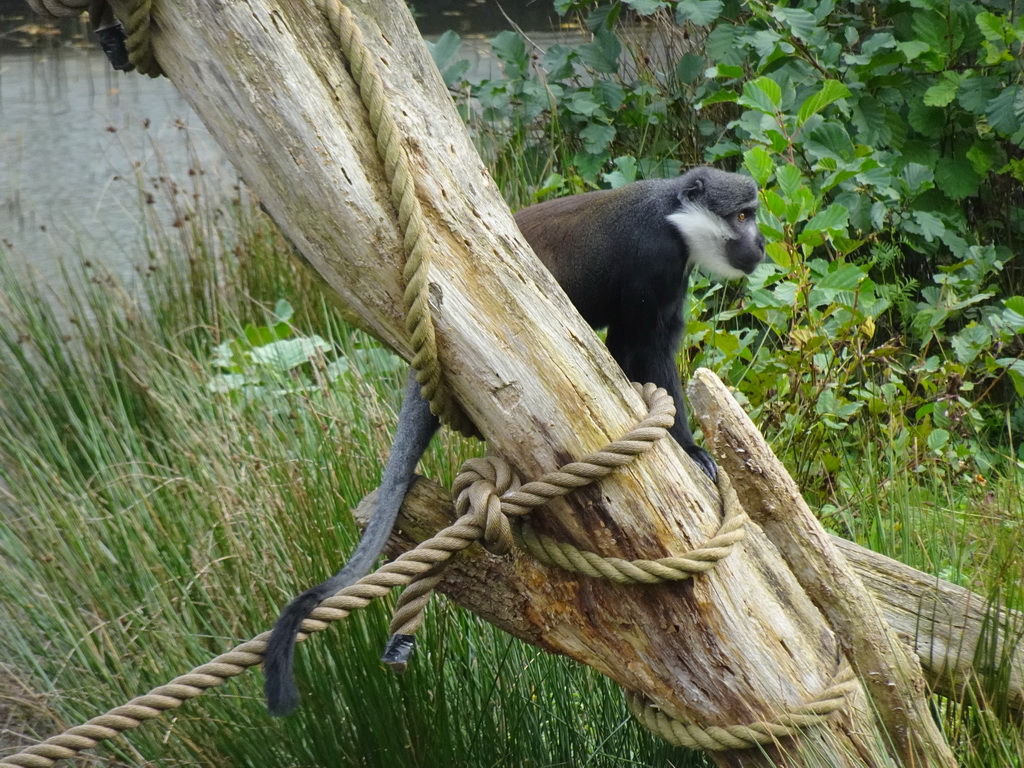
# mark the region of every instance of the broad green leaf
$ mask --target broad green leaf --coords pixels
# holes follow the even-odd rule
[[[933,214],[925,211],[915,211],[912,216],[914,221],[919,228],[919,232],[924,235],[927,241],[931,242],[935,239],[941,237],[945,232],[945,225],[940,218]]]
[[[774,162],[771,156],[763,147],[757,146],[744,153],[744,165],[749,172],[756,183],[761,187],[766,186],[774,168]]]
[[[997,96],[989,102],[986,112],[989,122],[993,127],[1007,134],[1014,134],[1024,123],[1024,88],[1018,85],[1012,85],[1007,87]]]
[[[908,63],[912,61],[925,52],[930,50],[930,45],[924,42],[917,40],[912,40],[905,42],[897,42],[896,47],[904,56]]]
[[[927,89],[923,97],[923,101],[927,106],[940,107],[946,106],[953,101],[956,96],[961,83],[965,76],[958,72],[945,71],[937,82]]]
[[[621,44],[614,33],[606,29],[599,29],[594,35],[593,41],[580,46],[578,50],[582,61],[587,65],[598,72],[609,74],[615,74],[618,70],[618,60],[621,53]]]
[[[770,14],[788,27],[795,36],[804,40],[810,40],[814,35],[818,22],[813,14],[801,8],[789,8],[775,5]]]
[[[253,349],[250,355],[253,363],[269,365],[280,371],[288,371],[332,349],[331,345],[321,337],[315,335],[308,337],[302,337],[278,341]]]
[[[502,63],[506,76],[513,80],[520,77],[526,72],[529,62],[525,43],[521,36],[509,30],[500,33],[491,40],[491,48],[495,55]]]
[[[1024,325],[1024,296],[1013,296],[1004,300],[1005,307],[1018,315],[1021,319],[1021,324]]]
[[[784,198],[790,198],[796,195],[802,181],[802,176],[798,167],[791,164],[786,164],[776,169],[776,181],[779,187],[781,193]]]
[[[1009,25],[1006,22],[1004,18],[987,11],[983,11],[976,15],[975,20],[978,28],[986,39],[991,42],[998,43],[1004,43],[1006,29]]]
[[[676,7],[676,20],[679,25],[689,22],[697,26],[708,26],[720,16],[724,7],[722,0],[681,0]]]
[[[602,110],[602,105],[596,101],[593,94],[586,90],[577,90],[567,99],[563,100],[562,104],[572,113],[586,117],[589,117]]]
[[[579,57],[574,49],[563,45],[556,44],[547,49],[541,59],[542,64],[548,74],[549,81],[559,81],[572,77],[576,71],[572,63]]]
[[[626,0],[626,3],[633,11],[642,16],[650,15],[663,8],[669,7],[669,3],[665,0]]]
[[[741,78],[745,74],[743,68],[739,66],[734,66],[718,64],[708,69],[707,76],[710,78],[717,78],[736,79]]]
[[[828,208],[814,216],[805,226],[805,231],[845,231],[848,225],[848,212],[846,208],[840,204],[834,203],[828,207]]]
[[[580,136],[583,140],[586,151],[590,154],[597,154],[605,150],[616,134],[616,129],[611,125],[593,122],[580,132]]]
[[[955,199],[960,199],[973,196],[978,193],[982,179],[975,171],[970,160],[965,157],[944,158],[939,160],[935,168],[935,179],[938,186],[946,196]]]
[[[855,291],[867,277],[865,271],[860,266],[852,264],[842,264],[832,269],[823,277],[816,282],[816,288],[829,291]]]
[[[951,344],[958,361],[965,364],[973,361],[991,342],[991,333],[988,328],[982,325],[969,325],[952,337]]]
[[[781,87],[769,78],[761,77],[743,84],[742,96],[738,99],[738,103],[769,115],[775,115],[778,111],[782,97]]]
[[[627,155],[618,157],[613,160],[616,170],[603,175],[604,180],[609,183],[613,189],[621,187],[636,180],[637,176],[637,159],[632,156]]]
[[[438,69],[443,71],[452,61],[458,52],[461,44],[461,40],[458,34],[451,30],[447,30],[435,42],[425,41],[428,49]]]
[[[801,106],[798,113],[797,124],[804,125],[811,116],[820,112],[828,106],[851,95],[849,89],[837,80],[826,80],[823,84],[821,89],[807,98]]]
[[[707,62],[704,56],[693,53],[689,53],[682,56],[679,61],[676,68],[676,75],[680,82],[687,83],[693,83],[704,70],[706,68]]]
[[[934,429],[927,435],[927,446],[934,452],[940,452],[943,447],[949,442],[950,433],[944,429]]]
[[[294,313],[293,305],[285,299],[278,299],[275,304],[274,313],[274,323],[286,323],[290,321]]]
[[[1018,397],[1024,398],[1024,360],[1012,358],[1000,358],[996,362],[1008,371]]]

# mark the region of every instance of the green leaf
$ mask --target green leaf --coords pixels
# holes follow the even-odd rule
[[[896,49],[901,52],[909,63],[922,54],[930,50],[931,46],[924,42],[917,40],[913,40],[905,42],[896,42]]]
[[[573,63],[578,56],[574,49],[564,45],[556,44],[547,49],[541,59],[541,63],[547,72],[549,81],[560,81],[571,77],[576,73]]]
[[[627,155],[618,157],[613,160],[616,170],[602,175],[603,179],[610,184],[611,188],[616,189],[621,187],[636,180],[637,176],[637,161],[635,157]]]
[[[780,86],[770,78],[760,77],[755,80],[746,82],[743,86],[742,96],[738,99],[738,103],[769,115],[777,114],[782,98],[782,91]]]
[[[853,264],[832,264],[827,274],[816,282],[816,289],[835,292],[856,290],[867,277],[863,267]]]
[[[694,82],[705,69],[707,65],[706,59],[700,54],[689,53],[682,56],[679,61],[676,68],[676,75],[680,82],[689,84]]]
[[[589,125],[580,132],[580,137],[583,139],[586,152],[593,155],[603,152],[614,138],[616,134],[616,128],[610,125],[594,122]]]
[[[761,187],[766,186],[774,168],[774,162],[771,156],[763,147],[757,146],[744,153],[744,165],[749,172],[756,183]]]
[[[941,219],[934,214],[924,211],[914,211],[912,217],[914,222],[916,223],[918,231],[930,242],[937,238],[941,237],[945,232],[945,225]]]
[[[614,33],[603,28],[595,32],[593,41],[579,47],[580,58],[586,65],[598,72],[609,74],[615,74],[618,70],[618,60],[621,53],[621,44]]]
[[[580,116],[589,117],[602,110],[602,105],[595,100],[593,94],[586,90],[576,90],[569,98],[562,101],[563,106],[571,112]]]
[[[976,25],[986,39],[990,42],[1002,44],[1007,42],[1005,38],[1007,28],[1009,27],[1004,18],[989,12],[984,11],[977,14],[975,18]]]
[[[944,429],[934,429],[927,435],[927,446],[934,452],[940,452],[943,447],[949,442],[950,433]]]
[[[973,361],[992,342],[991,333],[987,327],[980,325],[969,325],[954,336],[951,341],[951,345],[959,362],[967,364]]]
[[[273,315],[273,322],[276,324],[289,322],[293,316],[294,312],[293,306],[285,299],[279,299],[275,304]]]
[[[1016,314],[1014,321],[1017,325],[1018,330],[1024,327],[1024,296],[1013,296],[1004,300],[1004,305],[1007,310]]]
[[[724,7],[722,0],[681,0],[676,7],[676,22],[681,25],[688,22],[698,26],[708,26],[720,16]]]
[[[838,203],[832,203],[828,208],[814,216],[805,226],[804,231],[812,232],[815,231],[835,231],[844,232],[848,225],[848,211],[844,206]]]
[[[992,126],[1006,134],[1014,134],[1024,123],[1024,88],[1018,85],[1012,85],[1007,87],[997,96],[989,102],[986,112],[989,122]]]
[[[937,107],[944,107],[949,105],[956,97],[962,77],[957,73],[947,71],[942,73],[942,77],[933,85],[926,90],[923,96],[923,102],[926,106]]]
[[[1024,360],[1012,358],[1000,358],[996,362],[1008,371],[1018,397],[1024,398]]]
[[[955,199],[960,199],[977,195],[980,187],[981,177],[976,173],[970,160],[965,156],[951,158],[947,157],[940,158],[935,168],[935,179],[939,189],[948,197]]]
[[[435,42],[425,41],[428,49],[438,69],[443,71],[452,61],[457,54],[461,44],[461,40],[458,34],[451,30],[447,30]]]
[[[812,13],[801,8],[788,8],[780,6],[774,6],[771,15],[788,27],[793,35],[804,40],[811,40],[816,30],[818,21]]]
[[[776,181],[784,198],[791,198],[797,194],[802,182],[802,176],[798,167],[792,164],[786,164],[776,169]]]
[[[821,89],[806,99],[801,106],[798,113],[797,124],[802,125],[813,115],[820,112],[830,105],[851,95],[850,90],[837,80],[826,80],[823,84]]]
[[[500,33],[491,40],[491,47],[494,54],[502,63],[506,76],[513,80],[522,77],[528,68],[529,61],[525,43],[521,36],[511,31],[507,30]]]
[[[253,349],[251,353],[251,358],[254,363],[268,365],[280,371],[288,371],[332,349],[331,345],[322,338],[316,335],[309,337],[302,337],[278,341]]]
[[[633,11],[642,16],[650,15],[663,8],[669,7],[669,3],[665,0],[626,0],[626,5],[630,7]]]

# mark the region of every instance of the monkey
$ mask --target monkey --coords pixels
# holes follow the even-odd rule
[[[597,190],[524,207],[514,217],[523,235],[586,321],[594,328],[607,328],[606,347],[631,381],[653,382],[671,394],[678,412],[670,434],[713,482],[718,468],[710,455],[695,444],[687,419],[675,357],[685,325],[683,316],[690,271],[694,265],[729,280],[751,274],[765,256],[765,239],[756,223],[758,187],[750,177],[701,166],[675,178],[637,181],[614,190]],[[385,547],[417,465],[439,425],[410,372],[392,450],[385,467],[375,509],[355,553],[338,573],[295,598],[285,607],[272,630],[264,660],[265,689],[270,715],[286,715],[299,704],[293,676],[294,645],[301,623],[318,603],[364,576]]]

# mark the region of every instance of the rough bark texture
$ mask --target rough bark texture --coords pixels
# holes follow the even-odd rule
[[[457,397],[482,434],[529,479],[596,448],[627,430],[639,417],[640,403],[605,350],[523,242],[501,197],[483,167],[402,1],[394,0],[350,2],[376,61],[411,158],[418,171],[419,194],[436,244],[430,277],[441,360]],[[408,357],[401,313],[401,238],[364,112],[328,27],[312,4],[261,0],[220,3],[184,0],[155,4],[155,49],[162,68],[186,97],[298,249],[370,331]],[[672,587],[624,588],[541,569],[522,559],[512,561],[521,609],[545,646],[590,664],[628,688],[643,692],[675,718],[706,724],[748,723],[811,700],[831,682],[842,654],[834,633],[767,537],[752,525],[746,542],[709,575]],[[720,512],[713,488],[675,444],[668,441],[615,479],[551,505],[533,517],[541,531],[592,550],[624,557],[658,557],[699,546],[717,527]],[[859,692],[842,715],[773,750],[717,753],[719,765],[821,764],[843,766],[887,764],[886,743],[907,765],[952,766],[952,757],[930,718],[920,719],[918,705],[886,715],[896,737],[889,743]],[[916,692],[901,692],[903,702],[914,702]]]

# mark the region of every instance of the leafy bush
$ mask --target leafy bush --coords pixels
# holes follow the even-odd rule
[[[1005,3],[920,0],[839,5],[831,0],[804,0],[789,6],[716,0],[629,0],[602,4],[558,0],[558,12],[580,14],[592,39],[580,46],[533,51],[514,33],[502,33],[491,44],[505,77],[471,84],[455,61],[458,38],[447,34],[433,49],[451,85],[457,88],[466,117],[481,124],[481,142],[512,198],[527,201],[678,172],[681,166],[704,162],[744,168],[763,189],[759,222],[769,240],[770,263],[754,273],[745,296],[697,281],[689,330],[696,345],[683,351],[687,362],[718,368],[737,386],[805,483],[828,482],[843,456],[863,451],[865,438],[897,451],[910,466],[970,475],[989,466],[1007,423],[1019,459],[1024,447],[1016,437],[1024,428],[1024,264],[1015,255],[1024,239],[1024,72],[1020,65],[1024,23]]]

